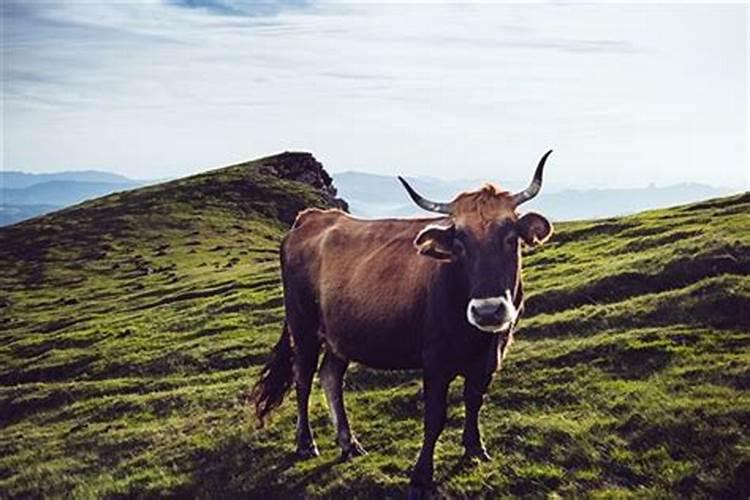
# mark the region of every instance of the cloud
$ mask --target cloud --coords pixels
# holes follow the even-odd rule
[[[405,26],[398,10],[321,4],[315,6],[307,0],[260,1],[226,0],[182,0],[111,3],[64,1],[57,3],[23,3],[13,0],[3,3],[6,20],[6,36],[3,52],[8,63],[3,78],[10,98],[19,106],[42,102],[64,106],[94,104],[106,101],[107,107],[129,106],[138,107],[173,106],[173,100],[199,98],[201,104],[214,105],[244,101],[237,83],[244,82],[249,93],[262,92],[270,103],[279,98],[265,94],[269,83],[298,87],[300,79],[311,85],[318,76],[336,91],[348,85],[350,95],[362,90],[351,86],[372,84],[370,90],[384,83],[430,86],[435,70],[443,72],[449,63],[466,67],[462,58],[449,62],[458,53],[470,54],[465,60],[469,65],[493,52],[520,50],[579,52],[626,52],[636,50],[630,42],[607,39],[581,39],[537,34],[521,19],[492,30],[450,26],[449,19],[455,12],[452,6],[431,7],[436,25]],[[167,79],[176,90],[170,93],[162,83]],[[405,20],[419,20],[407,14]],[[235,79],[234,86],[225,79]]]
[[[141,178],[168,167],[159,176],[180,174],[197,167],[219,164],[285,149],[312,149],[335,169],[356,168],[375,171],[455,176],[457,170],[473,169],[472,176],[494,176],[499,166],[522,169],[543,150],[553,146],[568,162],[565,175],[597,183],[651,181],[663,171],[678,179],[679,170],[659,166],[665,163],[697,164],[699,158],[736,165],[742,161],[745,93],[745,31],[736,10],[678,7],[503,5],[376,4],[281,1],[184,0],[23,2],[7,0],[1,4],[4,19],[3,70],[6,163],[15,168],[39,168],[43,166],[94,167],[112,165]],[[671,147],[684,151],[671,158],[664,152]],[[599,167],[603,157],[616,166]],[[521,170],[510,177],[526,178]]]
[[[212,13],[224,15],[249,16],[268,16],[275,15],[285,10],[302,8],[311,6],[313,2],[306,0],[283,0],[279,1],[265,0],[258,1],[250,0],[173,0],[169,3],[178,6],[193,9],[201,10]]]

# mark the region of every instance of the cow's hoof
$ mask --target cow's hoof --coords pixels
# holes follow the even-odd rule
[[[476,448],[466,449],[463,459],[468,462],[476,460],[483,462],[488,462],[492,460],[491,456],[487,452],[483,447]]]
[[[318,450],[317,446],[313,444],[314,445],[304,448],[299,448],[296,452],[296,458],[299,460],[306,460],[320,456],[319,450]]]
[[[347,461],[352,458],[355,457],[367,455],[367,451],[363,448],[361,444],[355,440],[352,440],[347,449],[342,450],[341,459],[343,461]]]

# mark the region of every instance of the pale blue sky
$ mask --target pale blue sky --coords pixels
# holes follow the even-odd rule
[[[251,2],[239,0],[29,1],[3,0],[3,168],[36,171],[100,168],[139,178],[177,176],[285,150],[311,150],[331,171],[358,170],[378,173],[490,179],[503,183],[527,178],[540,154],[554,147],[547,178],[558,187],[628,187],[693,182],[747,189],[748,177],[748,9],[745,5],[607,4],[576,5],[565,2],[514,4]]]

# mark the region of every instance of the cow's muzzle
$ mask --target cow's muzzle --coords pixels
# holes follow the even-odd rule
[[[468,322],[481,331],[494,333],[508,331],[515,321],[518,313],[511,299],[509,290],[504,296],[500,297],[474,298],[469,301],[467,308],[467,318]]]

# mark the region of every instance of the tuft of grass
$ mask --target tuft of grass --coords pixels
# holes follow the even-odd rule
[[[409,470],[421,445],[420,372],[379,372],[355,365],[348,375],[346,397],[354,429],[370,454],[341,464],[321,392],[313,392],[312,418],[322,455],[305,463],[294,461],[294,405],[287,402],[264,430],[257,430],[242,399],[278,337],[283,316],[276,249],[288,223],[300,207],[326,205],[326,197],[308,185],[277,177],[278,158],[271,157],[156,186],[117,194],[0,230],[0,466],[0,497],[208,496],[402,498],[406,490]],[[462,462],[460,384],[451,387],[448,426],[436,449],[439,492],[448,497],[747,497],[750,473],[750,323],[750,194],[620,218],[559,224],[551,243],[526,254],[525,277],[528,307],[515,343],[488,396],[482,415],[483,431],[493,462],[472,465]]]

